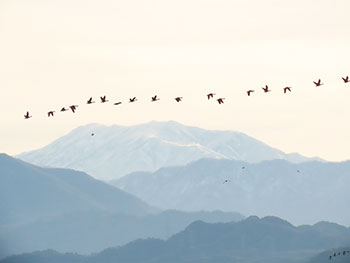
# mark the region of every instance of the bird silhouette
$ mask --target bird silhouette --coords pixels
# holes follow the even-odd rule
[[[92,133],[91,132],[91,136],[94,136],[96,134]]]
[[[63,112],[69,110],[64,107],[63,108],[62,107],[60,111]]]
[[[254,93],[254,90],[249,90],[248,89],[247,94],[249,97],[253,91]]]
[[[284,89],[284,93],[288,92],[287,91],[291,92],[291,87],[285,87]]]
[[[56,111],[49,111],[48,113],[48,117],[52,116],[53,117],[54,116],[54,112]]]
[[[346,78],[342,77],[342,78],[344,82],[344,83],[348,83],[350,80],[349,81],[349,76],[344,77]]]
[[[319,78],[318,82],[313,81],[313,82],[316,86],[317,87],[323,85],[323,82],[322,84],[320,79]]]
[[[217,100],[219,104],[223,104],[224,102],[222,101],[226,99],[224,98],[221,98],[217,99]]]
[[[346,253],[346,251],[343,251],[343,255],[347,254]]]
[[[94,101],[92,101],[92,97],[91,96],[87,102],[87,104],[91,104],[96,102]]]
[[[329,257],[329,260],[333,259],[332,258],[331,254]]]
[[[223,184],[230,182],[230,180],[226,180],[228,179],[224,180]]]
[[[211,97],[212,99],[215,94],[216,93],[214,93],[211,93],[207,94],[208,101]]]
[[[28,119],[32,117],[31,115],[30,117],[28,110],[27,112],[24,116],[25,119]]]
[[[131,103],[137,101],[136,97],[132,97],[134,98],[129,98],[129,103]]]
[[[178,102],[182,101],[182,97],[177,97],[174,99]]]
[[[114,103],[114,105],[119,105],[123,103],[121,102],[118,102]]]
[[[71,112],[75,113],[75,111],[78,106],[79,105],[72,105],[68,107],[73,111]]]
[[[265,89],[263,86],[262,90],[263,89],[265,93],[270,92],[272,91],[270,90],[269,89],[268,85],[265,85]]]
[[[109,102],[108,101],[107,99],[106,101],[106,96],[102,96],[104,97],[100,97],[101,101],[101,103]]]
[[[155,96],[153,96],[151,101],[154,102],[159,100],[159,97],[158,99],[156,94]]]

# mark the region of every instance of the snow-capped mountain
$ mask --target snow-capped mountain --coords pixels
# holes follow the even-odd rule
[[[275,160],[252,164],[231,160],[202,159],[184,166],[162,168],[153,173],[145,172],[136,172],[110,182],[121,189],[137,196],[149,204],[162,208],[171,209],[177,209],[185,211],[207,210],[236,211],[248,215],[254,214],[259,216],[274,215],[285,218],[290,221],[297,224],[314,223],[320,220],[331,221],[350,225],[350,214],[349,210],[350,198],[349,192],[350,178],[350,162],[332,163],[315,161],[295,164],[282,160]]]
[[[81,170],[99,179],[109,180],[118,178],[135,171],[155,171],[161,167],[181,165],[203,158],[226,159],[242,160],[248,162],[259,162],[264,160],[283,159],[295,162],[311,160],[295,153],[286,154],[240,132],[206,130],[194,127],[185,126],[170,120],[169,122],[154,122],[133,126],[106,126],[94,124],[79,127],[68,134],[60,138],[43,148],[18,155],[17,157],[25,161],[42,166],[68,168]]]

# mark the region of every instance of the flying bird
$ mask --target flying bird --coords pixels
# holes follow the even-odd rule
[[[217,100],[219,104],[223,104],[224,102],[222,101],[226,99],[224,98],[221,98],[217,99]]]
[[[174,99],[178,102],[182,101],[182,97],[177,97]]]
[[[53,117],[54,116],[54,112],[56,111],[49,111],[48,113],[48,117],[52,116]]]
[[[64,107],[59,111],[63,112],[69,110]]]
[[[228,179],[224,180],[223,184],[230,182],[230,180],[226,180]]]
[[[349,81],[349,76],[344,77],[346,78],[342,77],[342,78],[344,82],[344,83],[348,83],[350,80]]]
[[[137,101],[136,97],[132,97],[134,98],[129,98],[129,103],[131,103]]]
[[[270,89],[269,91],[268,85],[265,85],[265,89],[263,86],[262,90],[263,89],[265,93],[270,92],[272,91]]]
[[[249,97],[251,93],[255,91],[253,90],[249,90],[248,89],[247,94]]]
[[[92,133],[91,132],[91,136],[94,136],[96,134]]]
[[[288,92],[287,91],[291,92],[291,87],[285,87],[284,89],[284,93]]]
[[[322,84],[320,79],[319,78],[318,82],[313,81],[313,82],[316,86],[317,87],[323,85],[323,82]]]
[[[114,105],[119,105],[123,103],[121,102],[118,102],[114,103]]]
[[[152,102],[157,101],[160,99],[156,97],[158,96],[156,95],[152,97]]]
[[[106,101],[106,96],[102,96],[104,97],[100,97],[101,101],[101,103],[109,102],[108,101],[107,99]]]
[[[75,113],[75,111],[78,106],[79,105],[72,105],[68,107],[73,111],[71,112]]]
[[[208,101],[211,97],[212,99],[215,94],[216,93],[214,93],[211,93],[207,94]]]
[[[30,117],[28,110],[27,112],[24,116],[25,119],[28,119],[32,117],[31,115]]]
[[[87,102],[87,104],[91,104],[96,102],[94,101],[92,101],[92,97],[91,96]]]

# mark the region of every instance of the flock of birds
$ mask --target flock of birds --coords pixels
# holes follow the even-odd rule
[[[60,112],[63,112],[71,110],[74,114],[76,110],[78,106],[79,105],[72,105],[68,107],[68,108],[64,107],[60,109]],[[341,77],[345,84],[350,82],[350,80],[349,75],[345,77]],[[270,90],[267,84],[265,87],[262,87],[263,92],[266,93],[271,92],[271,88]],[[292,88],[290,87],[286,87],[282,89],[285,95],[287,92],[291,92]],[[109,101],[109,99],[108,101],[105,95],[100,97],[101,103],[105,103]],[[323,85],[320,78],[318,81],[313,81],[316,87]],[[156,94],[155,96],[151,97],[151,102],[155,102],[160,100]],[[206,95],[208,99],[209,100],[213,98],[214,98],[215,93],[210,93]],[[86,104],[91,104],[95,103],[95,102],[91,96],[87,101]],[[129,103],[133,103],[137,101],[137,97],[132,97],[134,98],[129,98]],[[216,99],[219,104],[223,104],[225,99],[226,98],[220,98]],[[29,112],[28,110],[24,116],[25,119],[28,119],[32,117]],[[53,117],[55,112],[56,111],[51,111],[47,112],[48,117]],[[182,101],[183,97],[176,97],[175,100],[178,103]],[[247,95],[250,96],[255,90],[251,90],[246,91]],[[121,103],[123,102],[119,101],[112,104],[114,105],[118,105],[123,104]]]
[[[338,256],[342,255],[345,256],[345,255],[350,253],[350,251],[349,250],[345,251],[344,249],[344,251],[336,253],[333,254],[329,256],[329,260],[332,260],[330,259],[335,258],[338,254]]]

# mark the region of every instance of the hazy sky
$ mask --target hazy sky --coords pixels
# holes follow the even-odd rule
[[[93,122],[105,124],[137,124],[155,120],[173,120],[186,124],[211,129],[220,129],[241,131],[285,152],[299,152],[307,156],[317,156],[334,161],[350,159],[350,84],[344,84],[340,77],[350,75],[350,0],[292,0],[288,1],[258,0],[242,1],[230,0],[130,0],[126,1],[98,0],[0,0],[0,152],[15,154],[44,146],[78,126]],[[117,107],[110,104],[85,105],[85,101],[92,96],[97,100],[100,95],[106,95],[109,100],[127,102],[129,97],[137,96],[139,100],[136,104],[125,103]],[[69,112],[59,113],[53,118],[47,118],[47,111],[56,110],[72,104],[80,105],[76,114]],[[224,105],[219,105],[214,101],[207,101],[205,94],[212,92],[226,99]],[[292,94],[284,95],[281,89],[286,86],[293,86]],[[263,95],[261,87],[267,83],[273,91]],[[320,78],[324,82],[324,86],[316,88],[312,82]],[[156,94],[162,99],[156,103],[150,103],[150,97]],[[32,120],[24,120],[23,116],[28,109],[33,116]],[[184,102],[178,104],[173,100],[175,96],[184,96]],[[249,89],[256,89],[255,93],[249,99],[245,92]]]

